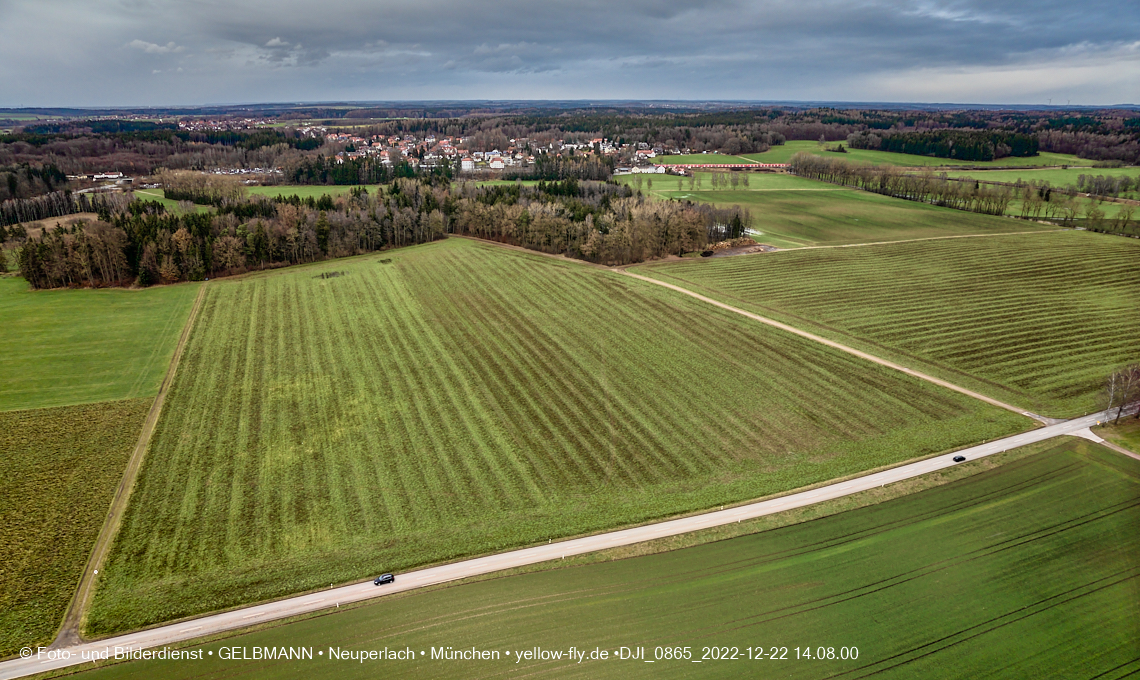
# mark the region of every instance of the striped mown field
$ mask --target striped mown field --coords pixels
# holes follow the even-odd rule
[[[0,658],[16,654],[21,647],[49,644],[61,622],[110,505],[152,400],[148,398],[19,411],[0,411],[0,635]]]
[[[1021,430],[1029,420],[617,273],[459,238],[396,251],[210,283],[115,546],[100,580],[88,629],[109,632],[421,565],[635,523],[776,493]]]
[[[765,255],[641,266],[634,271],[679,285],[866,350],[1039,413],[1061,417],[1096,410],[1102,382],[1111,369],[1140,357],[1140,240],[1072,231],[957,239],[848,248],[814,249]]]
[[[1137,675],[1140,590],[1140,463],[1088,442],[1068,437],[1042,444],[1040,453],[947,484],[873,505],[759,533],[668,552],[545,571],[381,598],[367,605],[183,648],[208,650],[202,661],[143,661],[110,666],[76,675],[77,680],[182,679],[267,676],[280,679],[533,677],[550,678],[731,678],[856,679],[1123,678]],[[413,660],[336,661],[314,654],[313,661],[250,660],[224,661],[218,653],[223,646],[250,649],[284,645],[363,650],[443,648],[500,650],[498,661],[432,660],[431,653]],[[647,660],[570,660],[564,651],[572,645],[588,651],[644,646]],[[521,659],[501,652],[538,648],[563,651],[561,659]],[[664,648],[689,647],[689,659],[654,658]]]

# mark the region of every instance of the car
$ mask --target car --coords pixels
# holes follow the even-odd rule
[[[374,581],[374,585],[379,586],[381,585],[394,583],[395,578],[393,574],[389,573],[385,573],[377,577]]]
[[[958,462],[963,462],[967,459],[963,456],[960,455],[958,456],[953,457],[953,461],[957,463]]]

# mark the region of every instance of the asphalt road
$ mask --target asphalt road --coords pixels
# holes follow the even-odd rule
[[[8,679],[86,663],[81,655],[122,647],[141,649],[159,647],[227,631],[237,630],[254,624],[336,607],[338,603],[351,603],[497,571],[676,535],[802,507],[915,477],[955,465],[951,458],[960,455],[972,460],[1061,435],[1080,433],[1106,417],[1102,412],[1051,425],[995,441],[845,481],[789,495],[709,513],[513,551],[400,574],[394,584],[378,587],[369,582],[344,586],[98,641],[53,649],[56,658],[39,657],[33,649],[32,656],[0,663],[0,680]]]

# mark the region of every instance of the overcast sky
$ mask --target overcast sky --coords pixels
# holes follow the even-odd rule
[[[994,103],[1092,105],[1140,102],[1140,3],[1133,0],[863,0],[684,0],[405,0],[0,0],[0,106],[118,106],[347,100],[456,99],[723,99]]]

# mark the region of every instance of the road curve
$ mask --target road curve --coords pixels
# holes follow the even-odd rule
[[[1014,448],[1083,430],[1105,419],[1105,414],[1098,413],[1033,430],[995,441],[856,478],[772,499],[693,516],[487,556],[401,574],[393,585],[377,587],[368,582],[350,585],[204,617],[98,641],[59,648],[55,652],[68,652],[71,658],[22,658],[0,663],[0,680],[14,678],[85,663],[81,655],[118,647],[141,649],[170,645],[212,634],[236,630],[260,623],[336,607],[338,603],[351,603],[465,578],[596,551],[639,543],[803,507],[908,479],[953,466],[952,457],[961,455],[970,461]]]

